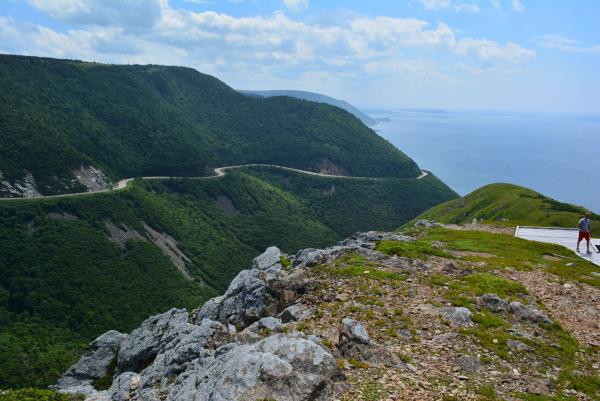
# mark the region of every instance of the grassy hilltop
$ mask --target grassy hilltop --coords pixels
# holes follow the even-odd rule
[[[480,220],[486,223],[508,226],[527,225],[576,228],[577,223],[585,212],[586,208],[557,201],[532,190],[512,184],[499,183],[482,187],[463,197],[454,199],[436,206],[417,217],[414,221],[421,219],[433,220],[442,223],[469,223],[474,219]],[[592,220],[600,221],[600,216],[592,213]]]

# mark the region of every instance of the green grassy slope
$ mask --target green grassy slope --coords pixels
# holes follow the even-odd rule
[[[0,387],[43,386],[52,383],[60,372],[76,359],[82,346],[107,329],[130,330],[146,317],[174,306],[193,308],[225,288],[238,271],[249,266],[253,257],[274,244],[291,254],[301,248],[328,246],[359,229],[388,229],[399,225],[436,203],[452,198],[455,194],[436,179],[364,181],[306,176],[274,169],[262,168],[232,171],[222,178],[203,181],[185,180],[135,181],[130,188],[118,192],[58,199],[32,199],[0,203],[0,361]],[[187,281],[169,260],[151,242],[129,241],[123,252],[111,241],[105,223],[106,219],[117,225],[124,224],[144,235],[143,222],[177,240],[178,246],[190,259],[187,267],[194,280]],[[328,193],[333,185],[336,193]]]
[[[475,219],[482,220],[487,223],[510,226],[525,225],[565,227],[576,227],[579,220],[586,210],[582,207],[556,201],[529,189],[510,184],[491,184],[478,189],[462,198],[457,198],[436,206],[417,217],[413,222],[420,219],[428,219],[443,223],[467,223]],[[592,219],[600,222],[600,216],[592,213]]]
[[[148,175],[179,176],[208,174],[210,167],[257,162],[276,164],[319,171],[319,165],[325,159],[344,169],[350,175],[365,176],[415,177],[420,174],[417,164],[344,110],[324,104],[283,97],[263,99],[240,94],[215,78],[189,68],[156,66],[121,66],[42,58],[0,55],[0,171],[11,181],[23,177],[25,170],[32,173],[42,193],[47,194],[70,192],[79,188],[72,181],[71,170],[83,164],[99,167],[113,179]]]

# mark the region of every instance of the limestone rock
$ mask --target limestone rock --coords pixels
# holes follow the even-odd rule
[[[472,322],[471,318],[473,314],[468,308],[462,307],[443,307],[438,309],[438,311],[442,316],[445,319],[453,326],[458,327],[470,325]]]
[[[367,331],[361,323],[352,319],[346,318],[342,320],[340,328],[340,334],[339,332],[340,339],[345,339],[365,344],[370,344],[371,340]]]
[[[164,344],[168,343],[178,335],[179,330],[182,326],[187,325],[188,317],[188,312],[184,309],[171,309],[170,311],[151,317],[145,321],[126,338],[121,345],[118,353],[117,362],[117,374],[127,371],[138,372],[151,362]]]
[[[512,349],[519,352],[528,352],[532,351],[532,348],[526,344],[520,341],[511,339],[507,339],[507,346]]]
[[[279,259],[282,254],[278,248],[270,247],[254,260],[252,269],[241,271],[232,281],[224,295],[210,300],[201,308],[193,314],[193,321],[198,322],[205,318],[219,321],[226,324],[232,324],[240,328],[248,326],[266,315],[270,306],[274,305],[280,289],[271,286],[283,273]]]
[[[266,271],[270,269],[278,270],[282,268],[280,261],[280,259],[283,255],[279,249],[279,248],[273,246],[266,249],[265,252],[254,259],[252,268]]]
[[[69,368],[58,381],[56,388],[63,390],[69,387],[73,387],[90,385],[95,380],[103,378],[106,374],[110,374],[109,367],[116,355],[117,349],[127,336],[127,335],[112,330],[103,334],[90,343],[90,351],[83,355],[78,362]],[[91,391],[85,391],[86,394]]]
[[[235,345],[231,344],[219,349],[213,357],[198,361],[178,378],[168,396],[167,401],[225,401],[271,399],[282,401],[326,400],[333,380],[339,372],[333,356],[322,347],[297,333],[291,335],[277,334],[253,344]]]
[[[508,311],[508,302],[495,294],[487,293],[481,296],[481,300],[484,306],[488,309],[493,312],[504,312]]]
[[[301,320],[302,316],[302,309],[297,305],[291,305],[278,315],[283,323],[288,323],[293,321],[297,321]]]

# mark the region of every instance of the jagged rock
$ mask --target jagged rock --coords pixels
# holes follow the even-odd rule
[[[334,259],[342,253],[347,248],[341,247],[332,247],[334,248],[320,249],[316,249],[310,248],[302,250],[296,254],[293,264],[293,268],[302,267],[311,267],[322,264],[326,263]]]
[[[279,259],[282,255],[278,248],[270,247],[261,255],[256,258],[253,263],[254,269],[241,271],[232,281],[224,295],[210,300],[199,310],[194,312],[193,322],[198,322],[205,318],[240,327],[246,327],[266,315],[268,308],[274,304],[279,295],[279,289],[272,286],[280,274],[284,274]]]
[[[303,313],[301,308],[297,305],[292,305],[285,309],[284,310],[284,311],[279,314],[279,317],[283,323],[288,323],[292,321],[297,321],[301,320],[302,316]]]
[[[272,269],[278,270],[282,268],[280,260],[283,255],[279,249],[279,248],[273,246],[266,249],[265,252],[254,259],[252,268],[266,271]]]
[[[546,396],[551,396],[553,388],[553,383],[548,380],[540,379],[536,379],[531,381],[527,385],[527,391],[532,394]]]
[[[119,346],[128,335],[112,330],[103,334],[94,340],[90,345],[91,350],[82,356],[79,361],[68,369],[61,377],[58,381],[56,388],[64,390],[70,387],[84,387],[91,384],[95,380],[101,379],[107,374],[111,374],[109,368],[115,357]],[[75,390],[75,389],[69,392],[77,392],[82,390]],[[90,393],[88,390],[84,393]]]
[[[400,360],[396,355],[388,351],[387,348],[373,343],[363,325],[359,322],[351,319],[344,318],[339,328],[339,339],[338,348],[340,352],[344,357],[364,361],[376,366],[381,366],[396,367],[400,365]]]
[[[422,220],[419,220],[413,225],[417,228],[432,228],[439,227],[442,225],[434,221],[423,219]]]
[[[487,294],[482,295],[480,299],[482,300],[483,306],[493,312],[504,312],[508,311],[508,301],[505,300],[499,297],[495,294],[485,293]]]
[[[355,341],[364,344],[370,344],[371,340],[367,331],[361,323],[352,319],[346,318],[343,319],[341,324],[339,333],[340,339],[346,339],[351,341]]]
[[[445,319],[453,326],[459,327],[462,326],[466,326],[472,323],[471,319],[473,314],[468,308],[462,307],[443,307],[438,309],[438,311],[442,316]]]
[[[526,344],[520,341],[511,339],[507,339],[507,346],[512,349],[519,352],[528,352],[532,351],[532,348]]]
[[[167,401],[225,401],[271,399],[282,401],[327,400],[332,382],[338,374],[338,368],[332,355],[319,345],[305,338],[302,334],[297,333],[289,335],[279,334],[271,336],[253,344],[230,344],[219,349],[212,357],[196,360],[194,365],[178,377],[167,397]]]
[[[257,324],[259,329],[266,329],[271,331],[275,331],[279,330],[282,326],[282,322],[281,319],[272,317],[265,317],[258,321]]]
[[[117,358],[117,374],[127,371],[138,372],[151,363],[154,358],[162,347],[170,342],[173,338],[177,337],[181,328],[188,324],[188,312],[184,309],[173,309],[162,314],[151,317],[146,320],[125,339],[120,346]]]
[[[535,323],[552,323],[552,321],[547,315],[536,308],[532,306],[526,306],[519,302],[515,301],[509,303],[508,310],[509,312],[514,314],[521,319],[529,321]]]
[[[115,378],[108,392],[112,396],[109,398],[113,401],[128,401],[132,399],[134,395],[136,390],[140,387],[141,383],[141,377],[139,374],[131,372],[125,372]]]
[[[462,355],[457,359],[457,363],[463,372],[470,374],[477,372],[480,366],[479,358],[469,355]]]
[[[480,299],[484,307],[494,312],[505,312],[513,314],[523,320],[526,320],[535,323],[552,323],[552,320],[543,312],[531,305],[523,305],[522,303],[515,301],[510,302],[499,297],[495,294],[485,294],[480,297]]]

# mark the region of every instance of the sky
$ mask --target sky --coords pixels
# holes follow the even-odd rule
[[[360,107],[387,109],[417,108],[600,113],[600,1],[592,0],[194,0],[0,0],[0,53],[30,55],[124,64],[158,64],[188,66],[217,77],[236,89],[289,89],[315,91],[346,100]]]

